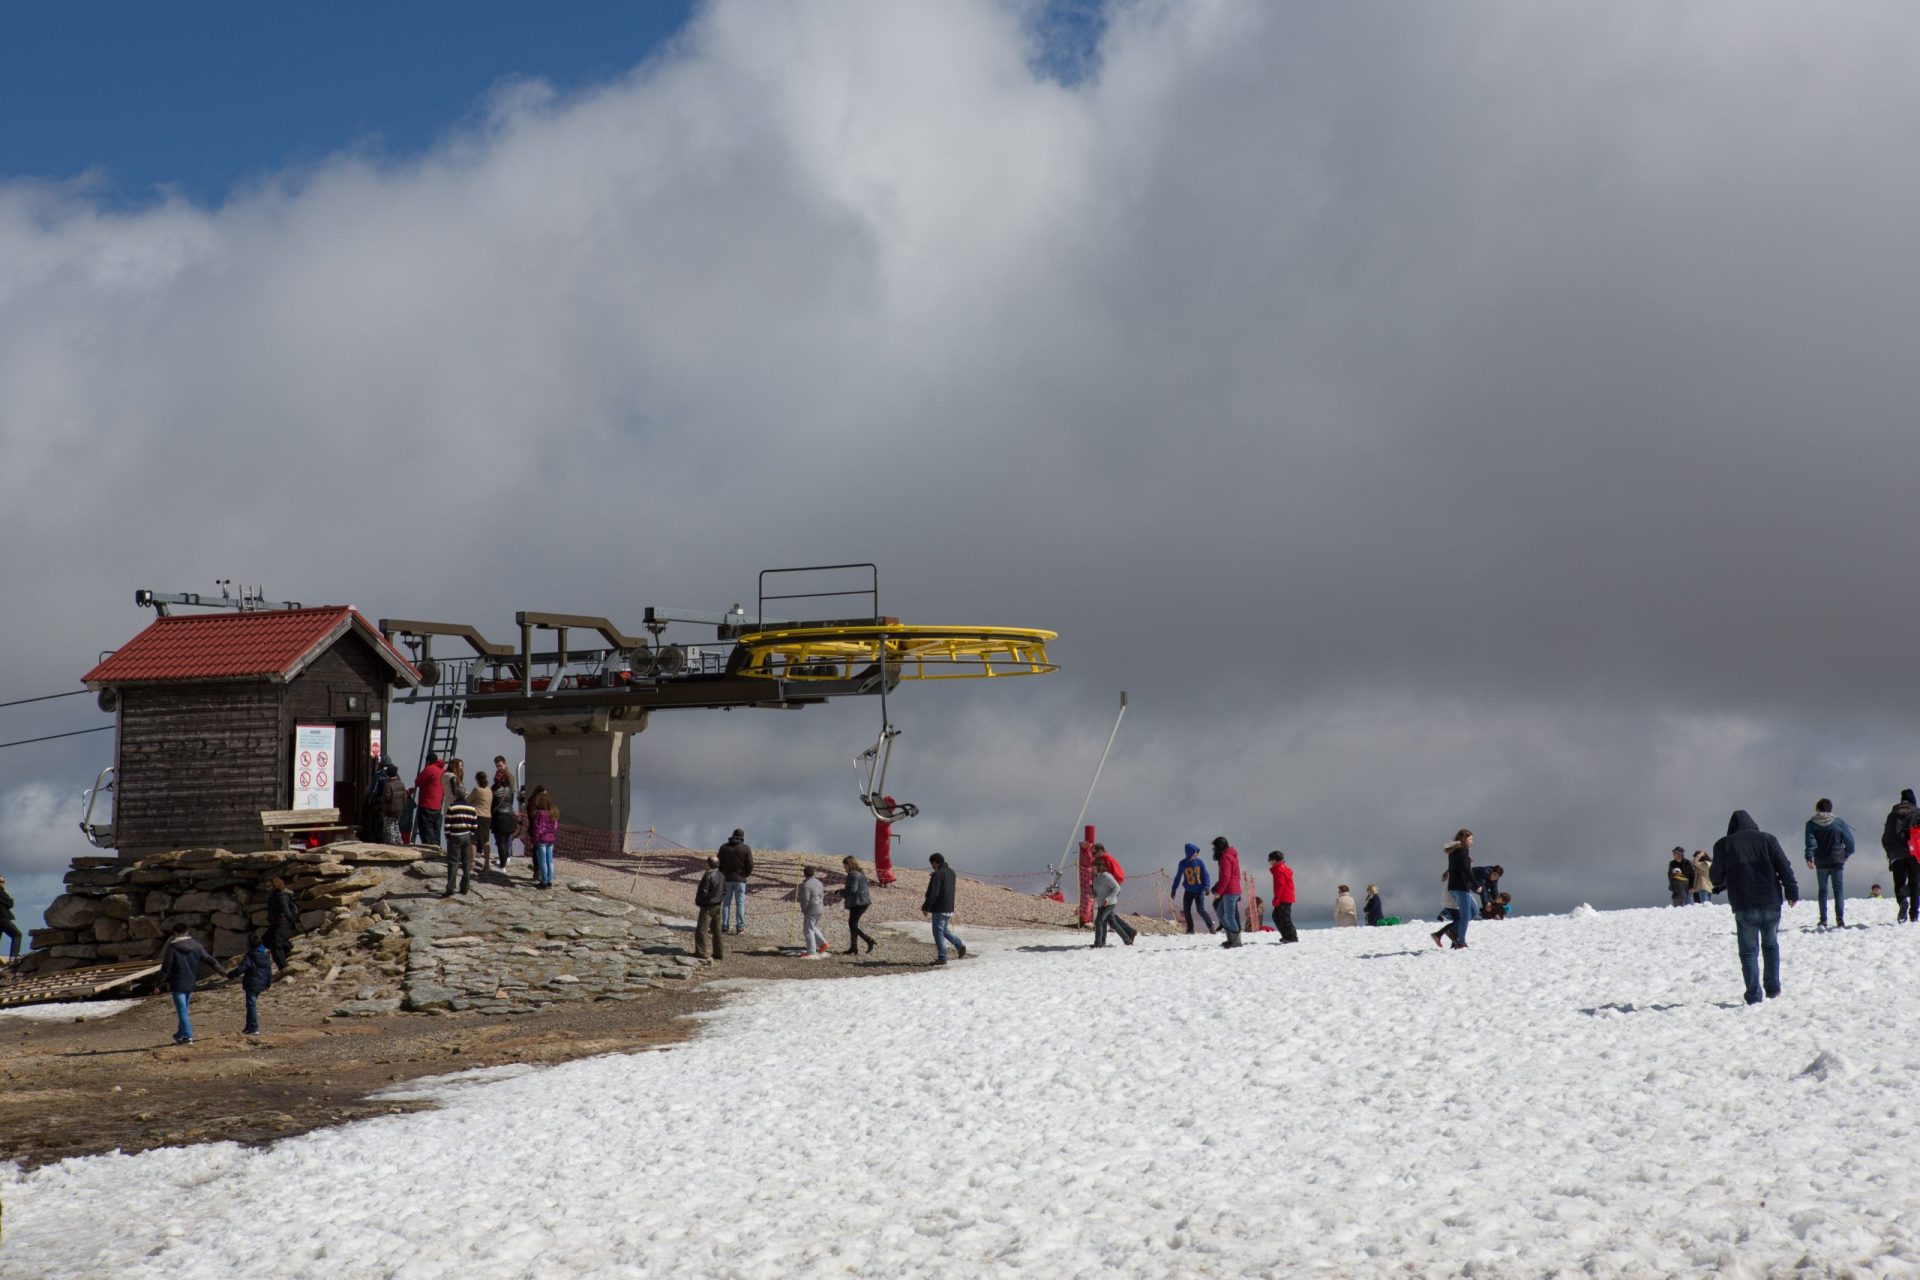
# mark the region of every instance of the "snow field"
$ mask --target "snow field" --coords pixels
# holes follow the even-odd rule
[[[1909,1275],[1920,1273],[1920,1005],[1911,992],[1920,929],[1892,925],[1893,903],[1854,900],[1848,915],[1868,928],[1814,935],[1809,904],[1788,912],[1782,935],[1785,998],[1744,1007],[1729,912],[1717,905],[1474,924],[1465,956],[1433,949],[1424,926],[1314,931],[1284,949],[1267,934],[1232,952],[1210,938],[1149,939],[1094,955],[1069,934],[987,935],[956,926],[978,958],[896,978],[762,985],[743,992],[688,1045],[446,1087],[441,1111],[365,1121],[251,1150],[221,1145],[75,1160],[3,1181],[8,1223],[0,1274],[25,1277],[1125,1276],[1372,1275],[1446,1276]]]

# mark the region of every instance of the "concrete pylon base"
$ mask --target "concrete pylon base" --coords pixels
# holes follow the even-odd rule
[[[506,727],[524,738],[526,786],[545,785],[557,805],[564,825],[607,835],[609,849],[628,853],[628,832],[631,816],[631,738],[646,728],[647,712],[615,714],[604,709],[572,712],[528,712],[508,714]]]

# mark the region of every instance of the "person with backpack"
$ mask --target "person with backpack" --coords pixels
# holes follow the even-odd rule
[[[1136,932],[1118,912],[1120,881],[1112,874],[1112,861],[1096,854],[1096,867],[1091,887],[1095,907],[1093,948],[1105,947],[1109,928],[1117,932],[1128,947],[1134,945]]]
[[[1444,878],[1454,917],[1452,921],[1430,935],[1436,947],[1443,947],[1446,934],[1453,933],[1452,949],[1467,949],[1468,924],[1478,910],[1473,889],[1471,849],[1475,834],[1463,827],[1446,847],[1447,867]]]
[[[1715,891],[1725,889],[1733,912],[1747,1004],[1753,1005],[1782,994],[1777,934],[1783,898],[1789,908],[1797,905],[1798,889],[1792,868],[1776,837],[1762,831],[1745,810],[1731,814],[1727,835],[1713,845],[1712,880]]]
[[[1920,805],[1916,805],[1915,792],[1910,788],[1902,790],[1899,802],[1894,805],[1884,824],[1882,842],[1889,866],[1898,910],[1897,922],[1920,922],[1920,862],[1916,861],[1911,839]]]
[[[1298,939],[1292,916],[1296,898],[1294,874],[1282,851],[1274,850],[1268,854],[1269,869],[1272,880],[1272,918],[1282,944],[1295,943]]]
[[[753,870],[753,851],[746,841],[743,829],[735,828],[728,840],[719,847],[718,854],[726,885],[722,916],[724,928],[730,916],[732,920],[732,932],[739,934],[744,933],[744,909],[748,882]]]
[[[228,972],[229,979],[239,979],[245,998],[245,1022],[242,1035],[256,1035],[260,1033],[258,999],[272,983],[274,971],[272,958],[265,940],[256,941],[236,967]]]
[[[1829,887],[1833,895],[1835,925],[1845,929],[1843,879],[1845,861],[1856,851],[1855,836],[1849,825],[1834,814],[1832,800],[1823,797],[1817,801],[1814,814],[1805,825],[1805,864],[1816,873],[1819,913],[1818,927],[1826,928]]]
[[[1364,916],[1368,927],[1375,927],[1380,925],[1385,916],[1383,905],[1377,885],[1370,883],[1367,887],[1367,895],[1364,906]]]
[[[946,949],[951,944],[958,958],[965,959],[968,953],[964,943],[950,932],[950,923],[956,902],[957,877],[941,852],[934,852],[929,859],[931,869],[921,911],[929,917],[937,954],[935,965],[948,964]]]
[[[159,980],[168,990],[176,1013],[177,1029],[172,1042],[177,1045],[192,1044],[193,1032],[189,1008],[191,997],[198,983],[201,965],[215,963],[211,954],[183,925],[163,948]]]
[[[534,863],[534,886],[541,889],[550,889],[553,883],[555,846],[557,839],[560,813],[544,784],[535,787],[527,802],[528,837],[533,847]]]
[[[723,958],[721,919],[721,906],[724,896],[725,881],[716,855],[708,855],[705,870],[697,885],[694,900],[697,910],[694,953],[697,958],[707,959],[710,941],[712,958],[717,961]]]
[[[397,767],[389,761],[384,767],[384,777],[378,797],[382,844],[398,846],[404,843],[405,819],[410,798]]]
[[[1170,898],[1177,894],[1182,896],[1182,910],[1186,931],[1190,935],[1195,932],[1193,915],[1197,909],[1210,934],[1217,932],[1219,927],[1208,913],[1205,903],[1205,895],[1211,883],[1210,877],[1197,845],[1188,842],[1184,847],[1184,856],[1176,867],[1170,891]]]
[[[1211,843],[1217,872],[1214,889],[1216,912],[1228,936],[1222,948],[1237,948],[1241,946],[1243,885],[1238,854],[1224,836],[1216,836]]]
[[[860,928],[860,919],[871,906],[871,893],[869,881],[855,858],[848,856],[843,859],[845,882],[842,892],[842,901],[847,911],[850,940],[846,955],[858,954],[860,941],[865,941],[869,955],[876,949],[876,941]]]
[[[1669,890],[1671,907],[1686,906],[1692,889],[1693,875],[1692,866],[1688,861],[1683,847],[1676,846],[1671,851],[1667,874],[1667,886]]]
[[[290,958],[291,940],[299,929],[299,911],[297,901],[281,877],[276,876],[269,880],[266,908],[266,924],[262,944],[268,948],[277,969],[284,969]]]

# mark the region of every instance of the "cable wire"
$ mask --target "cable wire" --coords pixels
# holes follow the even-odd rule
[[[94,728],[0,743],[0,749],[106,731],[113,729],[115,725],[107,725]]]
[[[73,696],[90,692],[88,689],[83,688],[66,692],[20,699],[0,703],[1,708],[39,702]]]

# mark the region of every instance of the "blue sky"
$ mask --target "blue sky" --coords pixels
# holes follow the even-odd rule
[[[693,6],[690,0],[630,4],[577,0],[559,7],[484,0],[414,0],[404,3],[341,0],[323,5],[18,3],[0,6],[0,138],[0,177],[66,180],[93,169],[104,175],[110,203],[138,205],[171,188],[202,204],[217,203],[234,184],[350,148],[397,156],[417,152],[467,117],[501,81],[535,76],[563,89],[613,78],[641,61],[683,26]]]

